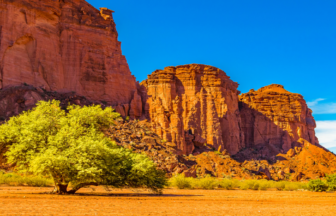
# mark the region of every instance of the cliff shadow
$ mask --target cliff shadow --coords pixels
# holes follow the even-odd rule
[[[240,101],[239,103],[239,107],[241,119],[241,123],[240,127],[244,134],[243,141],[245,145],[238,153],[231,157],[240,162],[244,162],[246,160],[266,160],[270,163],[275,163],[279,160],[287,160],[283,157],[277,155],[279,154],[285,154],[291,149],[297,147],[302,147],[302,144],[296,141],[300,138],[303,138],[309,140],[309,137],[301,137],[297,134],[297,130],[291,133],[275,124],[273,120],[268,117],[264,114],[257,110],[249,107],[249,105],[245,103]],[[300,130],[304,130],[303,126],[296,128],[291,128],[291,130],[296,130],[300,127]]]

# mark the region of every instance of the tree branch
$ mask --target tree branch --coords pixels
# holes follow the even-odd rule
[[[100,184],[93,182],[89,183],[81,183],[73,187],[72,190],[71,190],[66,193],[70,194],[74,194],[80,189],[87,186],[97,186]]]

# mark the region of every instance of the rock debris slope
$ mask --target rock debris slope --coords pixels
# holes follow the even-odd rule
[[[118,35],[112,15],[113,11],[103,8],[99,11],[83,0],[14,0],[0,0],[0,89],[9,86],[20,85],[24,83],[50,91],[70,92],[74,91],[78,94],[94,100],[106,101],[111,105],[118,106],[118,111],[128,117],[130,109],[134,115],[138,115],[141,107],[138,99],[130,105],[136,93],[136,85],[135,77],[131,75],[127,62],[121,51],[121,44],[118,40]]]
[[[151,124],[147,120],[143,121],[131,121],[127,122],[119,121],[109,129],[103,132],[119,145],[132,150],[138,153],[145,153],[157,164],[158,168],[164,170],[169,177],[178,174],[183,174],[187,177],[203,177],[207,175],[223,178],[266,179],[271,180],[290,180],[295,181],[306,180],[325,177],[325,174],[336,173],[336,156],[320,147],[316,146],[301,138],[297,141],[303,147],[296,147],[288,151],[287,154],[277,154],[275,163],[267,160],[247,160],[243,162],[238,162],[225,151],[222,152],[214,151],[211,146],[203,146],[197,149],[197,151],[189,155],[177,155],[178,148],[175,144],[161,139],[158,135],[152,132]]]

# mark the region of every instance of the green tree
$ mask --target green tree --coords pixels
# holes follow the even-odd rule
[[[132,153],[131,151],[118,146],[108,138],[101,132],[105,128],[111,126],[120,115],[111,108],[103,109],[99,106],[82,107],[78,106],[69,106],[67,112],[61,109],[58,101],[47,102],[41,101],[34,109],[12,118],[0,127],[0,147],[8,147],[6,154],[8,163],[12,164],[16,164],[17,169],[23,172],[52,177],[55,183],[54,193],[65,194],[73,194],[81,188],[90,185],[103,185],[109,187],[115,187],[148,188],[156,192],[161,192],[161,190],[167,183],[164,172],[157,170],[156,165],[145,155]],[[67,188],[71,184],[71,191]]]

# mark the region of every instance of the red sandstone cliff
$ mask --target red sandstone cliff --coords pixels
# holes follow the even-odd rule
[[[225,150],[231,154],[239,153],[236,159],[243,159],[247,157],[256,158],[273,158],[281,152],[286,152],[290,149],[302,145],[297,142],[301,137],[314,145],[319,145],[314,130],[316,126],[311,110],[307,106],[305,101],[301,95],[288,92],[280,85],[272,85],[264,87],[257,91],[252,90],[248,93],[240,95],[238,100],[237,83],[233,82],[222,70],[209,66],[193,64],[176,67],[168,67],[163,70],[158,70],[149,75],[147,80],[141,83],[142,100],[147,102],[143,108],[147,117],[152,123],[153,130],[163,139],[176,145],[181,154],[189,154],[194,151],[195,147],[207,144],[218,150]],[[241,150],[255,148],[256,156],[250,151]]]
[[[117,110],[125,115],[129,115],[129,111],[133,106],[132,115],[139,115],[141,106],[136,93],[136,82],[130,71],[126,60],[121,51],[121,43],[117,40],[118,36],[112,16],[113,11],[103,8],[99,11],[83,0],[14,0],[0,0],[0,89],[8,86],[19,85],[23,83],[43,88],[49,91],[69,92],[73,91],[90,99],[105,101],[112,105],[118,105]],[[131,101],[135,96],[136,100],[130,108]]]
[[[238,84],[230,80],[224,71],[214,67],[203,65],[194,64],[175,67],[168,67],[163,70],[157,70],[153,74],[148,76],[148,80],[141,83],[143,87],[143,95],[148,94],[144,98],[147,102],[145,107],[146,116],[151,120],[153,129],[158,134],[165,140],[176,144],[178,149],[184,154],[191,154],[196,146],[200,146],[206,144],[211,145],[216,149],[228,150],[230,153],[235,154],[242,148],[241,141],[241,135],[239,127],[240,119],[238,107],[238,96],[239,92],[237,90]]]
[[[249,92],[239,96],[240,104],[241,120],[242,122],[241,127],[244,134],[244,142],[247,147],[253,147],[259,145],[272,145],[277,148],[286,152],[290,149],[301,145],[297,142],[301,137],[314,145],[318,143],[315,134],[316,123],[312,115],[312,111],[307,106],[306,102],[300,94],[291,93],[285,90],[283,86],[274,84],[262,88],[257,91],[252,90]]]

